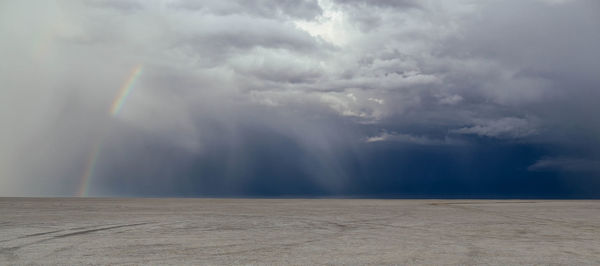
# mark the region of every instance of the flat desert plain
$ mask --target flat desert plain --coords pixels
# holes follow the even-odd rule
[[[354,199],[125,199],[103,198],[0,198],[0,263],[8,265],[39,264],[81,265],[86,264],[152,264],[156,265],[241,264],[309,265],[318,264],[374,265],[389,264],[487,264],[504,265],[525,264],[600,265],[600,201],[480,200],[376,200]]]

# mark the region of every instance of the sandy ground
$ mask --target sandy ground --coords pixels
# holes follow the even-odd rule
[[[420,200],[240,199],[108,199],[0,198],[0,264],[53,264],[70,265],[93,264],[278,264],[298,264],[302,265],[325,264],[495,264],[499,265],[518,264],[600,265],[600,201],[499,201],[495,200],[473,201]]]

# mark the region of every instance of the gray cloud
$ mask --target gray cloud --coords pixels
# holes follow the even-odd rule
[[[312,159],[295,158],[297,172],[305,173],[304,178],[326,190],[337,191],[350,182],[349,157],[364,158],[365,141],[393,146],[408,143],[424,146],[449,146],[458,149],[477,135],[502,141],[554,146],[559,152],[581,148],[592,158],[600,148],[598,111],[600,46],[598,4],[594,1],[337,1],[110,1],[43,3],[12,1],[0,3],[0,57],[11,63],[0,66],[0,117],[5,128],[0,132],[0,175],[10,177],[0,180],[0,194],[29,193],[68,194],[75,191],[95,143],[104,138],[105,153],[113,153],[98,162],[98,181],[105,174],[134,173],[142,162],[122,163],[126,158],[143,156],[145,150],[167,150],[182,156],[182,165],[161,157],[148,155],[149,161],[161,159],[170,172],[153,175],[155,168],[144,169],[145,183],[157,178],[164,185],[195,170],[194,164],[219,161],[226,170],[202,170],[224,178],[222,184],[245,184],[244,170],[263,174],[249,149],[261,152],[252,140],[271,146],[260,134],[279,140],[281,145]],[[112,117],[107,111],[135,65],[144,67],[120,114]],[[530,169],[552,168],[553,163],[542,161]],[[97,182],[96,191],[110,192],[111,186]]]
[[[418,6],[418,2],[411,0],[401,0],[397,1],[389,0],[376,0],[372,1],[360,0],[335,0],[336,3],[341,4],[360,5],[368,7],[372,6],[386,8],[400,8],[413,7]]]
[[[142,9],[143,5],[139,2],[134,0],[92,0],[94,1],[89,1],[85,3],[88,5],[94,7],[104,8],[108,8],[116,10],[120,10],[126,12],[130,12]]]
[[[321,14],[322,10],[317,1],[313,0],[303,0],[299,1],[285,0],[281,1],[271,0],[232,1],[198,1],[180,0],[169,4],[171,7],[196,11],[201,11],[213,14],[221,15],[244,14],[254,16],[274,18],[279,18],[283,19],[287,17],[306,19],[311,19]]]

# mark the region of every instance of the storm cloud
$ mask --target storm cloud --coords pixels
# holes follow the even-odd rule
[[[597,197],[600,181],[597,163],[600,159],[600,52],[600,3],[589,0],[556,1],[544,0],[512,1],[429,0],[425,1],[177,1],[58,1],[54,2],[10,1],[0,2],[0,100],[0,195],[76,195],[85,183],[86,195],[151,196],[281,196],[379,195],[547,197]],[[109,112],[129,80],[131,87],[117,114]],[[131,72],[137,66],[142,70],[134,81]]]

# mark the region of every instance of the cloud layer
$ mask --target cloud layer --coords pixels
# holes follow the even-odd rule
[[[600,96],[600,30],[600,5],[595,1],[472,1],[468,0],[388,1],[280,1],[71,1],[40,3],[10,0],[0,3],[0,56],[5,63],[0,68],[0,145],[0,195],[73,195],[79,188],[93,156],[95,163],[88,190],[90,195],[266,195],[415,194],[588,195],[598,183],[598,171],[587,171],[572,179],[573,171],[557,171],[560,165],[580,165],[569,159],[551,160],[546,158],[578,158],[581,163],[600,159],[600,106],[596,103]],[[119,90],[137,64],[144,68],[118,116],[107,112]],[[563,179],[573,185],[560,186]]]

